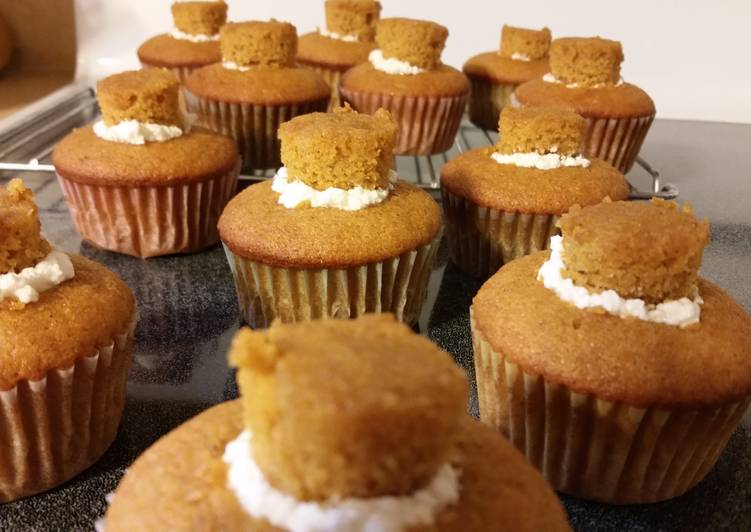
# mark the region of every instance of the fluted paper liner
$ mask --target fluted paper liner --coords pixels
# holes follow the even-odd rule
[[[128,329],[114,338],[111,344],[100,348],[89,356],[78,358],[70,368],[52,370],[39,380],[22,380],[12,389],[0,392],[0,438],[3,448],[0,458],[0,502],[12,501],[48,490],[70,479],[96,462],[109,447],[115,438],[124,407],[135,325],[135,319]]]
[[[559,217],[555,215],[526,213],[498,210],[482,206],[455,194],[442,187],[442,198],[447,238],[450,256],[454,263],[467,273],[479,278],[486,278],[493,274],[504,264],[519,257],[549,248],[550,236],[557,234],[556,223]]]
[[[715,408],[685,409],[640,408],[579,393],[535,375],[531,375],[493,349],[478,330],[472,320],[473,345],[481,420],[509,438],[543,474],[556,490],[582,498],[617,504],[657,502],[679,496],[700,482],[713,467],[751,402],[750,398]]]
[[[470,84],[469,117],[471,122],[482,129],[497,131],[499,126],[499,117],[502,110],[510,101],[512,95],[518,85],[501,84],[484,77],[469,75]]]
[[[193,66],[171,67],[161,67],[146,63],[141,61],[141,65],[143,69],[160,68],[165,68],[171,71],[176,75],[179,80],[181,84],[184,84],[188,77],[196,70],[207,65]]]
[[[453,146],[463,115],[467,100],[467,93],[451,97],[413,97],[384,94],[374,94],[348,90],[340,85],[340,94],[343,102],[348,102],[356,111],[373,114],[380,108],[388,110],[398,125],[399,131],[394,151],[398,155],[427,155],[445,152]]]
[[[188,112],[196,116],[199,125],[232,138],[236,141],[243,163],[242,171],[250,173],[261,170],[275,169],[281,167],[280,144],[277,133],[281,124],[295,117],[315,112],[325,112],[329,105],[329,95],[325,99],[286,105],[269,106],[216,101],[198,96],[184,88],[184,94]]]
[[[298,61],[299,65],[315,71],[320,74],[332,90],[331,99],[328,109],[330,111],[341,105],[339,91],[339,86],[344,70],[333,68],[320,64]]]
[[[167,186],[149,186],[139,187],[88,185],[72,181],[58,174],[59,181],[75,224],[82,237],[100,248],[140,257],[197,252],[219,242],[217,223],[223,209],[236,192],[239,169],[239,165],[227,174],[205,181]]]
[[[326,318],[354,318],[365,313],[391,312],[398,320],[411,324],[417,323],[427,292],[427,287],[440,241],[440,234],[429,243],[388,260],[345,269],[298,269],[274,267],[236,255],[225,245],[225,249],[235,282],[241,312],[245,321],[254,328],[267,327],[276,318],[288,323]]]
[[[602,159],[608,162],[624,174],[630,171],[637,157],[649,129],[656,115],[652,114],[644,117],[615,119],[601,118],[586,118],[586,128],[583,142],[585,155]]]

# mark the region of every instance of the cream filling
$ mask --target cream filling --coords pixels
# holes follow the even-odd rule
[[[112,126],[107,126],[102,119],[94,124],[93,129],[96,136],[105,140],[136,145],[142,145],[148,142],[162,142],[177,138],[184,134],[183,128],[177,126],[140,122],[136,120],[130,120],[122,121]]]
[[[344,189],[333,187],[322,190],[318,190],[297,179],[290,180],[287,167],[280,167],[272,181],[272,190],[280,194],[277,203],[291,209],[309,201],[311,207],[321,207],[334,208],[347,211],[353,211],[360,210],[369,206],[383,202],[389,195],[398,179],[398,175],[392,171],[389,177],[390,183],[387,188],[377,189],[365,189],[359,186],[351,189]]]
[[[210,42],[214,42],[219,41],[220,37],[219,34],[212,35],[200,34],[192,34],[186,33],[182,31],[177,28],[173,28],[169,34],[175,39],[188,41],[196,43]]]
[[[231,61],[223,60],[222,65],[225,69],[238,71],[242,72],[246,72],[252,69],[250,66],[243,66]]]
[[[516,52],[512,54],[511,59],[514,60],[527,62],[531,61],[531,59],[528,55]]]
[[[342,41],[347,42],[358,42],[359,40],[356,35],[342,35],[338,33],[329,31],[325,29],[319,29],[320,35],[333,39]]]
[[[598,293],[591,293],[587,288],[575,285],[571,279],[562,276],[565,266],[562,255],[563,241],[562,236],[552,236],[550,242],[551,254],[549,259],[541,267],[538,273],[538,280],[542,280],[545,287],[555,292],[561,300],[568,302],[582,309],[599,307],[611,314],[625,318],[630,317],[652,322],[681,327],[687,327],[700,321],[702,299],[698,292],[693,300],[685,297],[677,300],[667,300],[658,304],[648,304],[642,299],[626,299],[622,297],[614,290],[608,290]]]
[[[554,169],[564,167],[581,167],[586,168],[590,166],[590,160],[581,155],[573,156],[566,156],[555,153],[550,153],[542,154],[535,152],[504,154],[494,152],[490,157],[498,163],[513,165],[520,167],[533,168],[544,170]]]
[[[375,69],[391,74],[402,75],[413,75],[425,72],[425,70],[409,63],[395,58],[385,58],[381,50],[380,49],[376,49],[369,53],[368,59]]]
[[[62,251],[53,249],[44,259],[33,266],[24,269],[17,273],[10,272],[0,275],[0,301],[10,298],[16,298],[20,303],[26,304],[38,301],[41,293],[50,289],[74,277],[75,273],[73,265],[68,255]]]
[[[362,499],[355,498],[335,499],[321,503],[300,501],[272,487],[252,458],[251,433],[245,430],[226,446],[223,459],[228,466],[228,485],[246,512],[255,518],[265,519],[275,526],[295,532],[335,532],[344,530],[355,532],[399,532],[409,527],[428,526],[434,524],[435,516],[444,508],[458,501],[460,492],[459,472],[449,464],[442,466],[428,485],[410,495],[402,496],[387,496]]]
[[[564,84],[566,88],[578,88],[582,86],[578,83],[565,84],[561,81],[556,78],[552,73],[547,73],[543,76],[542,80],[548,83],[559,84]],[[590,86],[585,87],[587,88],[600,88],[610,85],[605,83],[602,83]],[[623,84],[624,80],[622,78],[613,86],[619,86]]]

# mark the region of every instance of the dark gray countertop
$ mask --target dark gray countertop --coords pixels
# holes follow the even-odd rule
[[[47,236],[63,248],[100,261],[119,273],[135,291],[141,309],[134,360],[129,383],[129,399],[118,438],[98,464],[67,484],[48,493],[0,507],[0,530],[92,530],[95,519],[104,514],[106,494],[112,491],[130,463],[159,437],[208,406],[237,396],[233,375],[224,359],[230,339],[240,324],[233,284],[222,250],[217,247],[201,254],[144,261],[101,251],[82,243],[75,232],[57,183],[47,174],[23,176],[36,191]],[[712,220],[712,242],[705,254],[703,275],[721,285],[751,312],[751,189],[743,156],[751,143],[751,126],[673,121],[656,121],[641,155],[681,190],[681,199],[692,202],[698,214]],[[715,468],[704,482],[683,497],[655,505],[620,507],[598,504],[563,497],[575,531],[653,530],[751,530],[751,418],[748,414]],[[468,314],[469,303],[480,284],[446,264],[445,251],[431,282],[430,296],[420,329],[455,356],[458,362],[473,376]],[[635,169],[632,180],[642,188],[648,188],[648,180]],[[471,396],[470,411],[476,415],[476,398]]]

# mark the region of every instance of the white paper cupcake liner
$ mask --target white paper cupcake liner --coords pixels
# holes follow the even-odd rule
[[[332,92],[328,112],[340,106],[341,104],[339,92],[339,87],[344,70],[333,68],[318,64],[306,62],[298,61],[298,64],[303,67],[313,70],[321,75],[331,89]]]
[[[616,119],[585,117],[587,122],[583,143],[585,156],[600,158],[605,160],[624,174],[630,171],[638,155],[645,138],[655,116],[654,114],[648,116]]]
[[[500,84],[495,82],[485,77],[469,75],[470,85],[469,112],[470,122],[483,129],[497,131],[499,126],[499,117],[502,110],[509,102],[517,86],[518,85]]]

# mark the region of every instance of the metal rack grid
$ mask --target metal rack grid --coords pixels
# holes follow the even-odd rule
[[[42,110],[23,122],[0,135],[0,176],[6,172],[25,173],[54,173],[54,168],[50,163],[50,157],[56,143],[73,128],[82,126],[94,120],[99,113],[93,88],[84,88],[52,106]],[[476,128],[465,119],[461,126],[453,147],[444,153],[428,156],[396,156],[396,169],[401,178],[414,183],[428,190],[437,191],[440,187],[440,171],[444,164],[467,150],[495,145],[498,133]],[[672,199],[678,196],[678,188],[671,183],[663,183],[659,171],[641,158],[637,158],[637,165],[645,174],[640,181],[651,179],[651,185],[647,191],[631,185],[630,199],[648,199],[654,197]],[[273,177],[274,169],[243,176],[241,178],[252,181]]]

